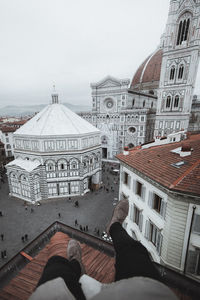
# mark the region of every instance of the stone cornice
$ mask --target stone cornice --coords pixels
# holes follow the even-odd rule
[[[49,155],[53,156],[60,155],[68,155],[79,154],[83,154],[83,153],[101,149],[101,144],[98,145],[93,147],[82,149],[74,150],[68,151],[70,150],[58,151],[47,152],[43,151],[44,152],[36,151],[35,152],[30,150],[19,150],[19,149],[14,151],[15,155],[20,154],[29,155],[27,154],[32,155],[44,156]]]

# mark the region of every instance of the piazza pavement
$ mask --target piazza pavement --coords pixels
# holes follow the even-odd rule
[[[59,221],[67,225],[76,228],[80,228],[75,226],[75,220],[77,220],[79,225],[86,226],[86,224],[89,228],[88,234],[95,235],[94,228],[98,228],[101,234],[105,229],[112,215],[113,210],[119,195],[119,176],[111,174],[111,164],[106,163],[102,174],[103,184],[106,188],[102,187],[99,191],[90,192],[83,196],[75,197],[60,199],[54,199],[41,202],[41,206],[35,205],[25,205],[24,201],[13,197],[9,196],[8,184],[6,178],[4,183],[0,182],[0,210],[3,215],[0,219],[0,234],[4,235],[3,242],[0,237],[0,252],[6,250],[7,254],[7,258],[2,259],[0,255],[0,267],[2,266],[25,247],[29,243],[41,233],[49,226],[56,221]],[[22,238],[26,233],[28,236],[28,241],[23,242]],[[74,203],[77,199],[79,203],[79,207],[75,207]],[[114,191],[111,191],[111,186],[113,187]],[[105,191],[107,187],[110,191]]]

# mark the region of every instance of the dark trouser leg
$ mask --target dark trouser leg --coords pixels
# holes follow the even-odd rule
[[[81,268],[79,262],[76,260],[69,261],[63,257],[59,256],[52,256],[48,261],[43,271],[43,273],[39,281],[37,286],[39,286],[44,283],[50,280],[54,279],[58,277],[62,277],[66,284],[68,288],[75,297],[76,299],[85,300],[85,297],[81,288],[81,286],[79,282],[78,282],[81,275]]]
[[[132,277],[137,276],[149,277],[161,281],[161,277],[151,261],[148,252],[144,246],[140,242],[136,241],[129,236],[120,223],[116,222],[111,225],[110,230],[110,234],[112,238],[116,254],[116,261],[115,266],[116,272],[115,277],[115,281]]]

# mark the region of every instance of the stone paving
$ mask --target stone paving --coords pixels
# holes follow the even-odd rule
[[[105,229],[111,217],[114,206],[117,202],[113,199],[118,199],[119,187],[119,183],[114,183],[115,181],[119,182],[118,176],[110,173],[111,164],[106,164],[103,173],[103,181],[109,190],[109,193],[103,188],[96,192],[90,192],[82,197],[73,197],[71,201],[67,199],[55,199],[43,202],[38,206],[28,205],[27,210],[23,200],[11,197],[7,194],[9,193],[7,181],[5,183],[1,183],[0,196],[0,211],[2,211],[3,215],[0,219],[0,235],[4,234],[4,240],[2,241],[0,236],[0,252],[6,250],[7,254],[7,258],[2,259],[0,255],[0,267],[3,265],[15,255],[23,249],[25,245],[35,238],[50,225],[57,220],[69,226],[80,228],[75,226],[75,218],[80,225],[84,226],[88,225],[89,229],[89,234],[94,234],[94,228],[98,226],[100,233]],[[26,234],[28,234],[28,241],[24,242],[20,239]],[[79,204],[78,209],[74,205],[75,200],[78,200]],[[111,185],[114,189],[114,192],[110,190]],[[30,211],[32,207],[33,212]],[[58,216],[60,212],[61,217]]]

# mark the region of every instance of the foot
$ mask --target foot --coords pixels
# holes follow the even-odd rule
[[[82,276],[85,272],[86,274],[85,269],[82,262],[82,251],[80,245],[76,240],[72,239],[71,239],[68,244],[67,249],[67,256],[69,261],[73,260],[74,259],[78,261],[80,265],[81,269],[81,274]]]
[[[127,199],[124,199],[119,201],[113,212],[112,218],[109,225],[108,226],[106,232],[107,230],[107,234],[109,234],[110,228],[113,223],[118,222],[121,224],[123,223],[128,214],[129,208],[129,203]]]

